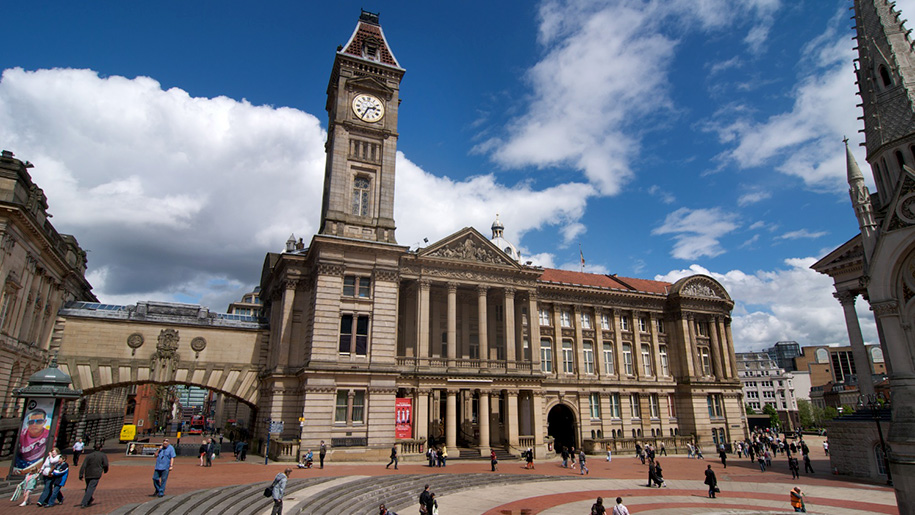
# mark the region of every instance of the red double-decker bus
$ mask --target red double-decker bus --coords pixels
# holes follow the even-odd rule
[[[205,421],[203,415],[193,415],[188,426],[188,434],[202,434],[205,429]]]

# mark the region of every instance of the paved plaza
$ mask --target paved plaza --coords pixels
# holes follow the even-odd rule
[[[294,469],[287,498],[284,513],[315,513],[308,503],[316,495],[333,489],[357,491],[368,495],[349,506],[338,501],[325,513],[377,513],[377,505],[383,501],[402,515],[418,513],[417,497],[424,482],[439,488],[439,511],[442,515],[457,514],[587,514],[596,497],[603,496],[607,507],[620,495],[633,514],[671,515],[724,513],[793,513],[788,502],[788,491],[798,484],[807,494],[808,513],[849,514],[877,513],[898,514],[892,489],[886,486],[833,475],[818,439],[810,442],[815,472],[792,482],[784,457],[774,460],[773,467],[764,473],[747,459],[729,458],[726,470],[717,459],[695,460],[681,456],[659,457],[668,488],[647,488],[647,466],[631,456],[614,456],[612,463],[593,455],[588,458],[589,475],[581,476],[579,470],[562,468],[559,459],[535,462],[535,470],[526,470],[520,460],[499,463],[498,477],[515,476],[486,483],[485,474],[491,474],[488,461],[452,461],[446,468],[430,468],[423,463],[401,461],[399,470],[385,469],[385,463],[341,463],[328,460],[325,469]],[[264,466],[263,457],[249,456],[247,462],[235,462],[231,454],[224,454],[209,468],[200,468],[194,456],[178,456],[163,499],[150,499],[153,462],[150,458],[129,457],[114,451],[124,446],[109,445],[110,471],[102,480],[96,494],[97,504],[85,510],[77,508],[83,488],[74,469],[64,491],[67,500],[54,513],[102,514],[107,513],[167,513],[163,506],[141,508],[145,503],[170,502],[170,513],[223,513],[227,509],[187,503],[197,508],[178,509],[177,498],[194,496],[214,496],[230,485],[252,485],[247,491],[236,487],[235,500],[227,496],[227,504],[239,505],[238,495],[251,506],[235,512],[269,515],[269,500],[259,497],[261,489],[288,465],[274,462]],[[718,478],[721,491],[717,499],[708,499],[703,481],[706,464],[712,464]],[[398,499],[390,488],[379,485],[387,477],[416,493]],[[0,513],[30,512],[36,507],[19,508],[5,498]],[[469,477],[477,478],[476,482],[464,480]]]

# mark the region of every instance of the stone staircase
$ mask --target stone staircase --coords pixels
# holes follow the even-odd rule
[[[379,504],[385,503],[387,507],[401,513],[408,513],[408,509],[415,505],[424,485],[429,483],[438,497],[473,488],[526,482],[577,479],[573,477],[565,477],[479,473],[481,474],[424,474],[377,476],[326,477],[288,480],[283,514],[332,515],[377,515]],[[259,482],[250,484],[221,487],[154,499],[144,503],[124,506],[111,513],[118,515],[176,515],[207,514],[246,515],[251,514],[268,515],[273,502],[262,495],[263,489],[269,486],[271,482]]]

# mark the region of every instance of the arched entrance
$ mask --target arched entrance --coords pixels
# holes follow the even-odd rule
[[[577,442],[576,433],[576,422],[574,412],[567,406],[563,404],[558,404],[551,409],[548,415],[548,432],[549,436],[553,437],[554,445],[554,449],[557,453],[561,451],[564,446],[570,448],[575,447]]]

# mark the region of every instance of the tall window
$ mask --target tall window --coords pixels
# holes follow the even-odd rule
[[[339,353],[346,354],[367,355],[367,351],[369,328],[369,317],[365,315],[342,314],[341,319],[339,346]]]
[[[641,354],[643,370],[642,372],[644,376],[652,376],[652,369],[650,349],[649,345],[643,344],[641,347]]]
[[[589,342],[583,342],[582,346],[583,348],[583,359],[584,363],[585,373],[590,374],[594,374],[594,355],[593,346],[592,342],[588,341]]]
[[[636,419],[641,418],[640,403],[639,394],[632,393],[634,394],[630,394],[630,400],[631,418]]]
[[[353,297],[357,296],[363,298],[370,298],[371,279],[367,277],[345,276],[344,279],[343,295]]]
[[[600,315],[601,327],[604,330],[610,330],[610,319],[608,315],[603,313]]]
[[[368,212],[370,181],[368,178],[362,177],[356,177],[353,182],[352,203],[352,214],[359,216],[367,216]]]
[[[658,394],[650,394],[649,398],[650,414],[651,418],[655,419],[660,417],[660,413],[659,398]]]
[[[702,372],[704,376],[711,376],[712,374],[711,369],[710,350],[706,347],[699,348],[700,360],[702,368]]]
[[[702,321],[696,321],[696,327],[698,335],[705,337],[709,336],[708,335],[708,325],[706,322]]]
[[[336,395],[335,404],[335,414],[334,419],[336,423],[344,423],[348,424],[364,422],[365,390],[355,390],[351,392],[350,390],[338,390]]]
[[[552,354],[552,344],[551,340],[547,339],[541,339],[541,372],[552,372],[552,363],[553,359]]]
[[[613,347],[611,343],[603,343],[603,356],[604,374],[615,374],[614,358]]]
[[[590,393],[589,399],[590,415],[591,419],[600,419],[600,397],[599,393]]]
[[[627,375],[634,375],[633,364],[632,348],[630,344],[623,344],[623,354],[624,370]]]
[[[671,418],[676,418],[676,412],[675,399],[673,394],[668,394],[667,397],[668,404],[667,402],[668,416]]]
[[[356,390],[354,393],[353,399],[351,421],[355,423],[360,423],[364,422],[365,390]]]
[[[614,393],[610,395],[610,413],[611,417],[617,419],[621,418],[620,403],[620,397],[619,393]]]
[[[573,355],[572,344],[571,340],[567,340],[563,340],[562,346],[563,368],[563,372],[568,373],[574,373]]]
[[[583,312],[582,314],[581,312],[581,325],[582,329],[592,329],[592,327],[591,318],[589,314]]]
[[[348,390],[338,390],[337,392],[335,406],[335,422],[339,422],[343,423],[347,422],[348,400]]]
[[[665,332],[664,322],[662,319],[658,318],[659,319],[656,319],[657,332],[660,334],[664,334]]]
[[[660,373],[661,376],[670,376],[669,363],[667,349],[667,345],[659,345],[659,359],[661,368]]]
[[[707,397],[708,409],[710,418],[718,418],[723,417],[723,409],[721,395],[719,394],[708,394]]]
[[[563,310],[560,315],[561,319],[561,327],[572,327],[571,322],[571,314],[568,310]]]
[[[638,321],[639,327],[639,331],[642,332],[648,332],[648,319],[645,317],[639,317]]]
[[[620,322],[621,330],[624,331],[628,331],[630,330],[629,323],[629,317],[623,314],[620,318]]]
[[[550,315],[550,311],[546,309],[539,309],[539,322],[541,326],[551,326]]]

